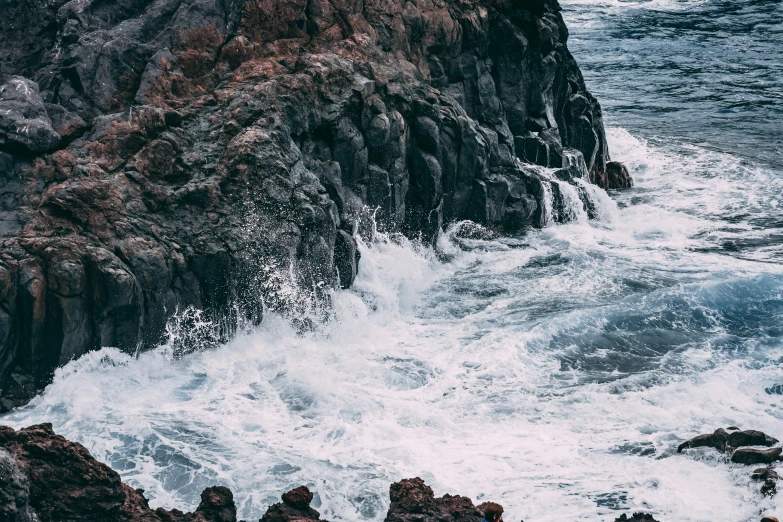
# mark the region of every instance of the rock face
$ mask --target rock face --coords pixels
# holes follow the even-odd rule
[[[588,91],[566,44],[568,34],[556,0],[309,0],[157,0],[106,2],[99,0],[7,0],[0,27],[0,193],[0,412],[23,402],[49,382],[55,368],[90,350],[112,345],[131,352],[159,344],[173,315],[200,311],[208,328],[194,344],[210,346],[231,335],[239,323],[261,321],[262,309],[300,310],[325,297],[329,288],[350,286],[360,267],[354,232],[366,229],[371,214],[380,229],[433,241],[443,224],[468,219],[497,231],[514,232],[547,223],[543,200],[549,193],[554,209],[561,203],[556,183],[542,168],[564,169],[605,188],[630,186],[627,170],[610,162],[599,104]]]

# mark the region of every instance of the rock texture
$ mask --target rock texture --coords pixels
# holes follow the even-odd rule
[[[224,340],[244,321],[260,322],[264,309],[300,311],[325,298],[330,288],[350,286],[360,266],[354,233],[366,230],[371,215],[379,228],[432,241],[445,223],[468,219],[500,232],[516,232],[562,218],[558,185],[547,166],[571,183],[590,180],[606,189],[631,186],[627,169],[610,161],[599,104],[588,91],[566,44],[568,33],[555,0],[149,0],[7,0],[0,27],[0,412],[22,403],[50,381],[55,368],[88,351],[111,345],[131,352],[159,344],[175,314],[184,327],[200,324],[196,337],[181,345],[178,353]],[[550,219],[543,202],[551,196]]]

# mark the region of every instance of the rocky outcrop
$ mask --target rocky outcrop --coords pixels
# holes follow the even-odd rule
[[[21,403],[50,381],[54,368],[90,350],[113,345],[130,352],[160,344],[174,315],[186,326],[200,313],[198,338],[177,353],[225,340],[242,322],[260,322],[264,308],[296,313],[327,297],[329,288],[351,286],[360,264],[354,233],[368,230],[371,215],[380,229],[432,241],[446,223],[469,219],[496,231],[513,233],[566,218],[559,184],[592,181],[606,188],[630,186],[627,169],[610,161],[599,104],[590,94],[566,45],[568,34],[556,0],[308,0],[151,0],[112,2],[93,0],[8,0],[0,26],[0,312],[0,412]]]
[[[679,445],[676,452],[680,453],[687,448],[710,447],[731,454],[731,463],[748,465],[759,464],[773,464],[780,460],[783,448],[773,447],[780,441],[762,432],[755,430],[741,430],[735,425],[725,430],[721,428],[710,434],[699,435]],[[779,478],[778,474],[772,467],[756,469],[751,476],[755,480],[764,481],[760,492],[767,497],[776,494],[776,483]]]
[[[41,424],[17,431],[0,425],[0,520],[11,522],[71,522],[93,520],[98,521],[161,522],[236,522],[236,510],[231,492],[225,487],[207,488],[202,494],[202,502],[195,512],[186,514],[176,510],[151,509],[141,490],[135,490],[122,483],[118,474],[105,465],[96,461],[84,447],[56,435],[49,424]]]

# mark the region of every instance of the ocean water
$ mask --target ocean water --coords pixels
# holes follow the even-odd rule
[[[573,51],[590,87],[604,107],[612,156],[628,164],[637,186],[621,193],[592,192],[600,219],[586,220],[583,209],[573,207],[573,222],[527,233],[523,238],[459,239],[452,228],[440,239],[437,252],[392,236],[361,244],[362,264],[355,288],[335,294],[335,317],[315,331],[299,336],[283,318],[270,316],[258,331],[244,333],[223,347],[174,359],[168,345],[135,358],[108,347],[59,369],[52,385],[31,404],[0,418],[14,427],[49,421],[59,433],[84,444],[132,485],[144,488],[153,505],[194,509],[204,486],[223,484],[233,489],[242,518],[256,520],[283,491],[304,483],[316,492],[314,506],[330,521],[380,521],[385,517],[390,482],[420,475],[441,495],[448,492],[503,503],[509,522],[611,521],[621,513],[644,509],[663,521],[757,521],[763,513],[783,515],[783,500],[762,497],[748,467],[736,465],[710,449],[676,454],[676,446],[686,438],[732,425],[783,435],[783,341],[783,4],[779,1],[653,0],[562,0]]]

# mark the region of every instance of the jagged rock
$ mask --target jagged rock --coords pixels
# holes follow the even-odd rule
[[[606,165],[606,172],[607,180],[605,188],[616,189],[631,188],[633,185],[632,179],[626,166],[620,162],[610,161]]]
[[[446,522],[451,521],[480,522],[484,516],[468,497],[454,496],[447,494],[442,497],[436,498],[431,488],[424,483],[419,477],[412,479],[406,479],[391,485],[390,490],[391,504],[384,522]]]
[[[677,450],[679,454],[683,449],[701,447],[712,447],[722,452],[729,448],[737,448],[745,446],[765,446],[770,447],[777,443],[778,440],[762,432],[754,430],[736,431],[740,429],[735,427],[730,427],[731,434],[721,428],[710,434],[700,435],[679,445]]]
[[[50,151],[58,145],[60,137],[53,127],[43,101],[40,96],[38,84],[20,76],[14,76],[0,87],[0,148],[10,152],[41,153]]]
[[[742,464],[768,464],[777,461],[779,458],[783,449],[778,447],[766,450],[762,450],[749,448],[741,448],[736,450],[733,454],[731,460],[732,462]]]
[[[51,380],[54,369],[89,351],[112,345],[130,352],[160,344],[175,313],[198,308],[218,342],[229,338],[236,323],[261,321],[264,306],[286,313],[328,295],[331,288],[351,286],[360,268],[354,233],[369,234],[368,216],[374,216],[377,229],[433,242],[444,226],[469,218],[496,232],[516,232],[545,224],[543,178],[529,162],[562,169],[567,150],[578,151],[591,178],[606,187],[628,173],[608,176],[609,155],[599,103],[590,94],[567,46],[567,32],[557,1],[447,0],[443,2],[380,0],[335,5],[325,1],[280,0],[272,11],[260,0],[233,2],[202,0],[128,2],[8,0],[0,27],[0,73],[10,80],[1,96],[0,150],[0,340],[0,412],[22,403]]]
[[[311,508],[309,503],[313,500],[313,495],[306,486],[301,486],[282,495],[283,502],[274,504],[268,508],[266,512],[260,520],[260,522],[289,522],[310,520],[312,521],[319,520],[320,516],[319,512]]]
[[[683,443],[678,446],[677,451],[679,454],[684,449],[702,447],[711,447],[716,449],[721,452],[725,451],[726,445],[729,435],[726,431],[720,428],[713,433],[700,435]]]
[[[177,510],[151,509],[141,490],[135,490],[122,483],[118,474],[105,465],[95,460],[83,446],[69,441],[54,433],[50,424],[41,424],[16,431],[8,427],[0,426],[0,520],[11,522],[81,522],[86,520],[128,522],[236,522],[236,509],[231,491],[224,487],[211,487],[204,490],[199,508],[193,513],[183,513]]]
[[[638,512],[629,517],[625,514],[623,514],[619,517],[615,519],[615,522],[656,522],[653,516],[645,513]]]

